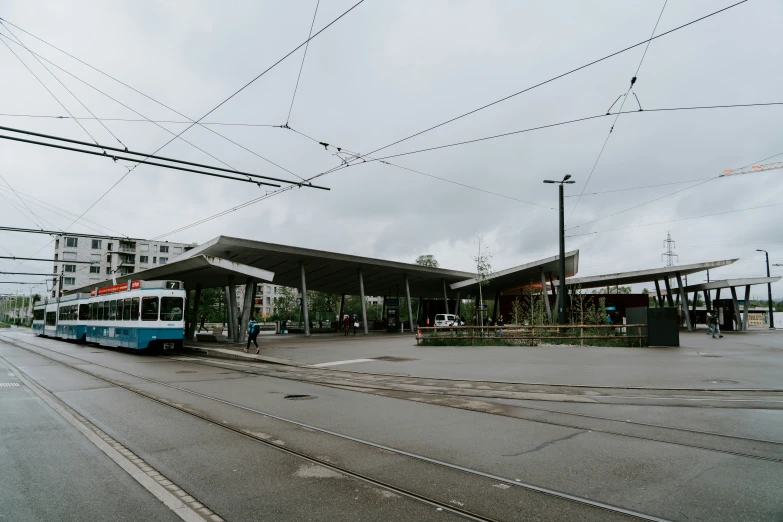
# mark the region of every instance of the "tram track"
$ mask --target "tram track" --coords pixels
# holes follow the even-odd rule
[[[61,356],[147,382],[191,395],[308,430],[386,452],[421,463],[437,466],[446,470],[463,474],[475,480],[488,480],[503,485],[502,489],[517,488],[527,494],[540,495],[551,500],[578,505],[594,512],[585,514],[597,515],[596,520],[619,520],[630,519],[654,521],[665,521],[665,519],[595,500],[586,498],[473,469],[365,440],[286,418],[192,390],[78,357],[36,344],[0,335],[0,339],[19,348],[56,363],[200,419],[263,444],[339,473],[418,501],[423,502],[438,509],[459,515],[470,520],[491,521],[499,520],[456,506],[443,498],[439,499],[348,468],[335,463],[326,458],[312,455],[290,447],[286,447],[239,427],[230,425],[189,408],[179,406],[166,399],[73,364],[43,354],[38,350],[45,350]],[[30,345],[34,350],[21,345]],[[594,519],[588,516],[585,520]]]
[[[259,375],[305,383],[345,389],[389,397],[502,416],[546,424],[577,429],[582,429],[636,439],[672,444],[744,457],[783,463],[783,442],[679,427],[550,409],[529,405],[510,405],[488,402],[481,403],[479,399],[494,398],[506,399],[510,397],[482,396],[473,395],[467,390],[461,390],[457,393],[434,391],[399,389],[389,386],[381,386],[361,380],[339,379],[298,378],[285,375],[279,370],[265,371],[252,365],[240,364],[256,371],[238,370],[251,375]],[[173,359],[227,369],[241,365],[236,363],[189,357],[185,359]],[[683,436],[693,437],[699,442],[676,440]],[[610,423],[614,428],[608,428],[595,423]],[[536,412],[532,415],[518,414],[519,411]],[[748,445],[756,452],[747,452]],[[641,433],[642,429],[655,434]],[[450,401],[445,399],[455,398],[459,401]]]

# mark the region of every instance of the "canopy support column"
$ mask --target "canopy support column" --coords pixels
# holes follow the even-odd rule
[[[253,306],[255,289],[255,284],[252,278],[248,277],[245,284],[245,291],[239,336],[239,341],[244,343],[247,332],[247,328],[251,314],[251,310]]]
[[[747,331],[749,322],[748,311],[749,307],[750,295],[750,285],[745,285],[745,298],[743,316],[743,330]]]
[[[552,320],[551,308],[548,295],[546,281],[546,276],[542,267],[540,273],[542,288],[541,295],[545,302],[547,316],[550,321]]]
[[[201,284],[197,284],[194,294],[188,331],[186,334],[186,340],[193,340],[195,335],[195,331],[196,325],[198,321],[198,309],[200,305],[200,302],[202,286]]]
[[[412,305],[409,284],[407,273],[404,277],[406,296],[407,307],[408,309],[409,323],[411,332],[414,332],[414,320],[412,312]]]
[[[655,280],[654,282],[656,291],[657,299],[656,303],[658,308],[659,307],[663,307],[663,300],[660,288],[659,280]]]
[[[497,322],[499,299],[500,292],[498,290],[495,294],[495,296],[493,306],[493,325]]]
[[[360,267],[358,270],[359,280],[360,294],[362,314],[362,322],[365,335],[368,334],[368,330],[366,310],[366,305],[364,289],[363,276],[363,271]]]
[[[668,306],[672,307],[674,305],[671,288],[670,283],[668,277],[664,279],[664,281],[667,294],[667,296],[666,294]]]
[[[442,279],[443,287],[444,300],[445,312],[447,314],[449,314],[448,298],[447,293],[447,285],[445,279]]]
[[[456,295],[455,310],[455,315],[460,316],[461,306],[460,291],[458,290]]]
[[[683,314],[685,319],[686,327],[689,331],[693,329],[692,323],[687,305],[687,296],[683,285],[681,276],[680,272],[676,272],[676,278],[679,290],[679,294],[682,302],[682,306]]]
[[[307,299],[306,281],[305,270],[304,262],[300,261],[301,284],[302,300],[302,308],[304,319],[304,330],[306,336],[310,336],[309,313]]]
[[[236,294],[236,289],[234,283],[234,276],[229,274],[228,279],[229,284],[227,294],[228,292],[229,310],[229,335],[235,344],[239,341],[237,309]]]
[[[344,310],[345,294],[342,294],[340,299],[339,314],[337,320],[337,325],[335,329],[335,331],[339,331],[340,328],[342,328],[343,322]]]
[[[712,307],[711,304],[710,291],[708,290],[703,291],[706,309],[709,311]]]
[[[742,330],[742,325],[739,306],[736,291],[736,287],[730,287],[734,309],[735,318],[736,324],[736,330]]]

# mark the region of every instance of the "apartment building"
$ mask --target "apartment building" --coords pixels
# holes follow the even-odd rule
[[[62,289],[66,291],[110,279],[114,276],[122,276],[169,263],[183,253],[195,247],[196,243],[187,244],[162,241],[113,239],[115,240],[76,237],[61,235],[55,239],[51,297],[56,297],[61,275],[63,283]],[[91,264],[77,263],[69,263],[69,261],[87,262]]]
[[[256,287],[256,293],[254,297],[253,312],[257,319],[267,317],[271,317],[275,312],[275,297],[277,297],[281,287],[270,283],[258,283]],[[236,297],[239,310],[244,302],[245,289],[243,285],[239,285],[235,287],[236,289]],[[293,289],[297,298],[301,297],[300,293],[297,289]]]

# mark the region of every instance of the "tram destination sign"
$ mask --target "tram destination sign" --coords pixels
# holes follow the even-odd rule
[[[99,288],[97,290],[97,295],[103,295],[136,289],[139,289],[141,286],[141,280],[136,280],[125,283]],[[90,295],[95,296],[96,294],[96,290],[91,290]]]

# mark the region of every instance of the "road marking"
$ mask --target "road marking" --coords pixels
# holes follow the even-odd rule
[[[21,385],[18,383],[0,383],[0,387],[18,387]]]
[[[326,367],[339,365],[356,363],[369,362],[373,362],[373,359],[356,359],[352,360],[347,360],[331,362],[314,364],[307,366],[310,367]]]
[[[58,414],[73,426],[143,487],[185,522],[223,521],[223,519],[197,501],[133,453],[41,386],[8,361],[3,359],[21,381],[53,409]],[[196,509],[196,505],[202,507]]]

